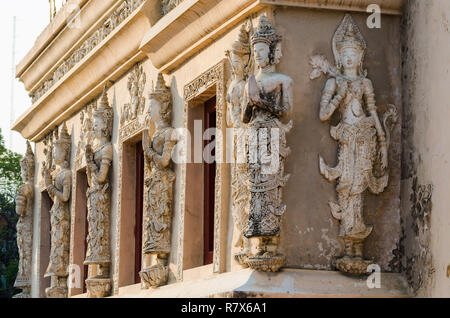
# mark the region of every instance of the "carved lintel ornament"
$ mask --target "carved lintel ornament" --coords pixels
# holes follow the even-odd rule
[[[16,197],[16,213],[20,216],[16,226],[17,234],[17,242],[19,257],[18,273],[14,285],[15,288],[22,289],[22,292],[14,296],[14,298],[30,298],[31,284],[32,249],[33,239],[33,218],[34,196],[34,183],[35,157],[29,142],[27,140],[27,152],[20,162],[23,183],[18,189]]]
[[[88,224],[87,247],[86,256],[84,264],[91,266],[91,276],[86,281],[88,292],[88,297],[102,297],[109,296],[112,284],[110,277],[109,269],[111,261],[110,250],[110,240],[109,236],[110,228],[110,212],[111,196],[110,169],[113,158],[113,147],[111,141],[114,114],[112,107],[110,107],[105,87],[98,106],[95,110],[93,115],[94,123],[93,122],[94,131],[92,143],[87,144],[85,152],[87,166],[86,171],[89,186],[87,191],[88,209],[87,218]]]
[[[44,277],[51,277],[51,286],[45,291],[48,298],[66,298],[68,293],[67,284],[69,257],[70,221],[70,211],[69,206],[72,184],[72,173],[70,169],[70,158],[72,141],[68,133],[65,122],[52,148],[54,170],[44,164],[43,170],[45,186],[46,190],[54,203],[50,211],[51,235],[51,241],[50,260]]]
[[[163,76],[159,74],[156,86],[150,94],[150,106],[149,113],[156,126],[156,130],[151,141],[147,130],[143,133],[143,143],[144,154],[150,168],[150,176],[145,181],[145,188],[148,193],[144,207],[144,230],[143,253],[146,257],[147,262],[140,274],[144,283],[143,287],[158,287],[167,283],[168,273],[168,258],[171,248],[171,240],[170,242],[173,201],[173,187],[175,176],[172,165],[172,152],[177,142],[174,128],[171,126],[172,116],[172,96],[170,88],[166,86]],[[150,255],[156,255],[156,264],[150,264]]]
[[[286,210],[286,206],[282,201],[282,190],[289,178],[284,171],[284,163],[290,152],[286,142],[286,135],[292,127],[292,121],[284,125],[281,120],[289,115],[293,106],[293,80],[288,76],[276,72],[276,65],[281,61],[281,44],[282,38],[273,27],[264,14],[259,17],[258,25],[251,37],[251,44],[257,73],[247,79],[244,91],[242,115],[242,122],[247,124],[247,145],[246,149],[247,173],[249,177],[248,188],[250,195],[250,205],[249,216],[244,231],[245,237],[252,240],[255,244],[256,252],[248,256],[246,264],[255,270],[277,272],[284,263],[284,256],[278,252],[281,219]]]
[[[372,81],[367,76],[367,71],[362,68],[366,49],[366,43],[356,23],[351,16],[347,14],[338,28],[333,38],[333,51],[337,65],[333,66],[322,56],[315,56],[311,58],[311,64],[314,68],[309,78],[314,79],[320,77],[322,73],[330,76],[323,91],[320,107],[320,121],[328,121],[338,108],[341,114],[341,122],[336,126],[331,128],[331,135],[339,144],[338,163],[336,167],[329,167],[321,156],[319,160],[320,172],[329,182],[337,181],[338,203],[330,202],[331,211],[334,218],[340,221],[340,232],[339,237],[344,245],[345,256],[336,260],[336,267],[343,272],[356,275],[366,274],[367,268],[372,262],[363,258],[363,245],[366,238],[371,234],[373,227],[365,224],[363,214],[363,205],[364,193],[368,190],[374,194],[381,194],[388,185],[389,174],[388,165],[388,152],[390,140],[390,132],[397,119],[397,111],[395,106],[389,104],[382,123],[378,116]]]

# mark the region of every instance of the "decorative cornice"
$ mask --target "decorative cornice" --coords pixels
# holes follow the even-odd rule
[[[139,7],[145,0],[125,0],[112,12],[98,29],[94,32],[69,56],[51,73],[50,77],[41,84],[31,95],[32,103],[34,103],[41,97],[66,74],[108,36],[119,25]]]
[[[148,17],[154,3],[150,0],[143,3],[115,29],[77,64],[60,80],[51,87],[26,113],[21,116],[13,126],[13,130],[17,131],[32,141],[36,142],[43,138],[52,128],[71,116],[78,111],[88,102],[100,94],[104,86],[108,81],[113,82],[122,76],[133,65],[145,59],[145,55],[139,52],[139,45],[143,36],[150,26]],[[127,45],[123,45],[123,38],[127,39]]]
[[[287,6],[333,10],[366,12],[368,6],[372,4],[378,4],[383,14],[401,14],[404,0],[277,0],[185,0],[157,22],[146,34],[141,45],[141,49],[150,59],[155,67],[164,73],[169,73],[193,55],[242,21],[252,13],[259,11],[269,6]]]

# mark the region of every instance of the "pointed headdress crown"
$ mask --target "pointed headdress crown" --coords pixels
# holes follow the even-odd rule
[[[103,117],[112,118],[113,116],[113,110],[111,106],[109,105],[108,96],[106,90],[106,86],[105,86],[102,93],[98,107],[96,108],[94,112],[94,116],[99,116]]]
[[[247,32],[245,24],[241,26],[238,40],[233,43],[232,48],[232,52],[238,55],[249,55],[250,53],[250,41],[248,32]]]
[[[113,116],[114,118],[113,108],[109,105],[108,96],[106,90],[106,84],[105,86],[102,93],[99,104],[96,108],[94,112],[94,117],[99,117],[100,119],[101,117],[104,122],[106,127],[103,132],[104,136],[109,137],[111,137],[113,128]]]
[[[72,146],[71,145],[71,138],[69,134],[68,135],[68,130],[65,122],[64,122],[60,132],[56,141],[55,140],[55,144],[66,145]]]
[[[25,156],[20,160],[20,164],[22,171],[25,171],[27,175],[28,180],[23,180],[24,182],[31,181],[32,181],[33,177],[34,177],[35,159],[34,153],[33,153],[31,145],[29,141],[27,141],[27,150]]]
[[[150,91],[149,96],[150,99],[156,99],[161,105],[161,118],[167,122],[171,122],[172,108],[172,96],[170,88],[167,86],[163,76],[160,72],[157,79],[156,87],[152,88],[152,91]]]
[[[278,34],[271,24],[267,18],[265,14],[262,14],[259,19],[257,28],[251,38],[252,45],[259,43],[265,43],[273,49],[277,43],[282,40],[282,36]]]
[[[157,79],[156,86],[157,87],[152,88],[152,89],[149,94],[150,99],[155,99],[159,101],[159,102],[163,104],[167,103],[171,101],[171,92],[169,87],[167,87],[163,76],[160,72]]]
[[[365,41],[356,23],[352,17],[348,14],[346,14],[343,20],[338,28],[335,33],[333,39],[333,51],[338,68],[342,67],[342,63],[340,59],[340,54],[343,49],[348,48],[353,48],[362,52],[361,67],[363,62],[364,56],[367,46]]]

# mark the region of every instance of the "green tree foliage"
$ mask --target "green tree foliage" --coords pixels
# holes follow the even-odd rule
[[[6,196],[8,200],[14,201],[15,194],[17,189],[21,182],[21,178],[20,163],[21,155],[16,153],[9,150],[5,147],[4,139],[2,135],[1,128],[0,131],[0,193]]]
[[[0,129],[0,297],[11,297],[15,292],[13,285],[17,274],[18,262],[18,255],[16,239],[16,225],[18,218],[15,212],[15,195],[18,187],[21,183],[20,160],[22,156],[9,150],[5,146],[3,137]]]

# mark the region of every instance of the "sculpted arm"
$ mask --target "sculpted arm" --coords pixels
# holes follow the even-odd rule
[[[337,89],[337,84],[335,78],[330,78],[326,83],[325,87],[323,91],[321,100],[320,105],[320,121],[326,121],[330,119],[334,112],[339,106],[345,96],[341,96],[340,93],[333,97]]]
[[[367,108],[372,118],[374,119],[377,132],[378,139],[380,146],[382,166],[382,169],[384,169],[388,166],[386,135],[378,116],[375,97],[373,85],[371,80],[367,79],[364,82],[364,95]]]
[[[379,141],[381,145],[386,144],[386,136],[378,116],[375,97],[373,85],[371,81],[372,80],[366,79],[364,83],[364,92],[365,100],[367,107],[368,110],[373,118],[374,118],[378,137]]]
[[[153,160],[159,168],[166,168],[170,163],[174,146],[175,146],[176,142],[170,138],[170,132],[169,132],[166,137],[165,143],[164,143],[162,155],[157,154],[159,153],[154,152],[153,156]]]
[[[286,79],[283,85],[282,98],[283,96],[282,105],[282,111],[286,114],[291,112],[293,108],[293,83],[292,79],[288,78],[289,79]]]
[[[62,191],[58,191],[53,185],[48,185],[47,189],[52,199],[57,198],[62,202],[66,202],[69,200],[71,192],[71,187],[72,177],[70,172],[66,172],[64,178],[63,186],[63,190]]]
[[[113,157],[113,152],[112,147],[110,144],[105,150],[101,163],[100,168],[95,175],[96,180],[100,183],[104,183],[107,179],[110,167]]]

